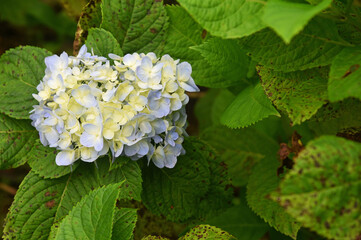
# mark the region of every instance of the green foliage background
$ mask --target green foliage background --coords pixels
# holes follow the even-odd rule
[[[360,196],[361,170],[361,47],[361,3],[355,0],[269,0],[265,1],[237,0],[178,0],[178,2],[145,0],[100,0],[80,1],[62,0],[57,2],[16,0],[0,2],[0,18],[6,29],[12,28],[22,31],[29,41],[20,46],[21,41],[12,41],[0,58],[0,149],[1,189],[14,194],[13,186],[22,179],[11,206],[7,212],[11,197],[0,191],[1,205],[7,214],[3,231],[3,239],[231,239],[248,240],[267,239],[271,240],[296,239],[359,239],[361,235],[361,200]],[[180,157],[174,169],[159,169],[141,159],[136,162],[120,157],[113,164],[107,156],[97,160],[97,166],[79,161],[70,167],[55,166],[55,151],[40,144],[36,130],[31,127],[28,115],[35,103],[31,96],[45,71],[44,57],[63,50],[76,53],[83,43],[105,57],[109,52],[121,55],[134,52],[154,52],[159,55],[168,54],[177,59],[191,63],[193,70],[192,75],[198,85],[203,87],[201,93],[193,94],[188,108],[190,137],[183,143],[187,154]],[[33,38],[37,28],[44,28],[44,35]],[[46,37],[49,32],[54,38]]]

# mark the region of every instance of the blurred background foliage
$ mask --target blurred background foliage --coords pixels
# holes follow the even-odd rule
[[[77,21],[83,7],[87,2],[87,0],[0,0],[0,54],[11,48],[21,45],[31,45],[45,48],[57,54],[63,51],[70,53],[72,52],[72,45],[76,29]]]

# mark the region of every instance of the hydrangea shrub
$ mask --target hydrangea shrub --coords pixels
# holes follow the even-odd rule
[[[213,0],[179,0],[177,6],[151,0],[90,0],[82,11],[74,41],[74,53],[53,54],[39,47],[21,46],[9,50],[0,57],[0,169],[10,169],[28,163],[31,169],[20,185],[6,218],[3,239],[196,239],[283,240],[292,239],[359,239],[361,235],[361,204],[360,200],[361,162],[361,86],[359,82],[361,58],[361,8],[357,1],[326,0],[297,2],[284,0],[251,1]],[[187,114],[196,117],[198,124],[191,117],[188,123]]]
[[[191,76],[192,69],[190,64],[173,60],[168,54],[159,59],[151,52],[146,54],[140,53],[127,54],[123,57],[110,53],[108,58],[88,53],[85,44],[76,57],[70,57],[64,52],[59,56],[55,55],[45,58],[46,69],[44,77],[37,87],[38,93],[33,95],[40,105],[35,105],[30,117],[32,124],[39,132],[40,140],[43,145],[57,148],[60,152],[56,156],[56,164],[60,166],[67,166],[79,159],[86,162],[94,162],[98,157],[106,155],[110,151],[113,159],[122,156],[127,156],[134,161],[147,155],[148,163],[151,159],[157,167],[174,167],[180,154],[185,152],[182,145],[187,117],[184,106],[190,101],[185,91],[195,92],[199,90]]]

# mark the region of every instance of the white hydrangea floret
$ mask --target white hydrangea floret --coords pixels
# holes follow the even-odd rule
[[[45,58],[46,69],[44,77],[37,87],[38,93],[32,95],[39,103],[31,112],[30,118],[34,127],[39,131],[40,139],[43,145],[57,148],[60,152],[56,155],[56,164],[62,166],[70,165],[79,159],[86,162],[92,162],[110,151],[113,157],[126,156],[134,160],[147,156],[148,162],[152,161],[159,168],[174,168],[178,156],[185,153],[182,143],[187,133],[185,132],[186,118],[185,106],[190,100],[184,91],[195,92],[199,90],[191,76],[192,70],[191,65],[186,62],[180,63],[169,56],[165,55],[159,59],[154,53],[142,54],[127,54],[123,57],[113,54],[109,54],[109,59],[89,53],[84,44],[76,57],[70,56],[63,52],[60,56],[55,55]]]

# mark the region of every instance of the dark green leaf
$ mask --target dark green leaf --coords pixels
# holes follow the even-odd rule
[[[144,167],[142,172],[143,178],[143,187],[142,200],[146,207],[155,214],[161,214],[167,217],[167,219],[175,221],[183,221],[194,216],[196,214],[200,199],[208,190],[210,182],[210,172],[207,160],[199,149],[195,148],[190,140],[186,140],[183,144],[186,151],[185,155],[178,157],[178,161],[174,168],[170,169],[160,169],[151,164],[150,166]]]
[[[118,41],[124,53],[142,52],[146,53],[151,52],[160,53],[164,45],[164,38],[165,32],[168,26],[168,18],[162,1],[142,0],[102,0],[102,15],[103,19],[101,25],[101,27],[113,34]]]
[[[328,95],[331,102],[339,101],[349,97],[353,97],[361,99],[361,81],[360,83],[361,73],[360,67],[361,61],[361,48],[345,48],[337,55],[333,61],[331,66],[329,79],[328,86]]]
[[[13,119],[3,114],[0,114],[0,138],[1,136],[0,145],[0,169],[4,169],[13,168],[17,167],[25,163],[31,155],[29,152],[33,148],[35,140],[39,137],[38,133],[31,125],[29,120],[19,120]]]
[[[56,178],[61,177],[68,174],[76,169],[80,162],[78,161],[70,166],[65,167],[56,165],[55,159],[56,157],[57,151],[53,148],[43,146],[38,139],[34,142],[34,146],[29,153],[28,159],[28,163],[32,169],[32,171],[42,177],[47,178]]]
[[[114,222],[113,226],[112,239],[117,240],[129,240],[133,239],[133,231],[134,231],[137,220],[137,211],[136,209],[128,208],[123,208],[121,209],[116,209],[114,217]]]
[[[9,50],[1,56],[0,61],[0,112],[17,119],[28,119],[30,114],[29,113],[33,108],[32,106],[37,104],[37,102],[32,96],[33,93],[38,93],[36,88],[45,74],[45,65],[44,58],[52,54],[48,51],[40,48],[27,46],[21,47]]]
[[[221,87],[226,87],[242,83],[246,85],[250,84],[246,79],[250,62],[248,57],[238,44],[236,40],[227,40],[219,38],[211,38],[211,39],[199,45],[190,48],[197,51],[204,57],[205,61],[209,63],[210,67],[216,72],[222,73],[223,77],[227,82]],[[213,87],[210,84],[209,87]]]
[[[260,160],[257,165],[253,168],[253,172],[248,181],[247,190],[247,201],[251,209],[271,226],[282,233],[296,239],[297,233],[301,225],[282,208],[275,202],[271,200],[268,196],[271,192],[277,189],[280,179],[277,175],[277,169],[279,168],[280,164],[277,158],[278,144],[272,139],[266,136],[259,134],[257,139],[255,135],[253,136],[254,140],[248,139],[247,136],[243,136],[244,141],[249,141],[249,145],[253,144],[254,145],[258,143],[258,152],[265,154],[264,159]],[[268,150],[263,148],[268,147]]]

